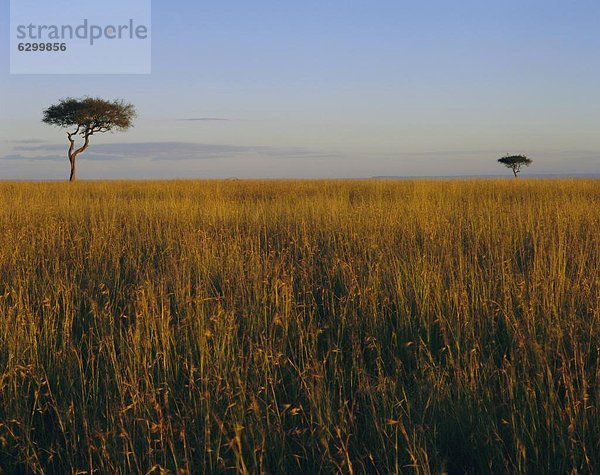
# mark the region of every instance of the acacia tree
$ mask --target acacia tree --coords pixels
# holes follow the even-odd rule
[[[47,124],[72,129],[67,134],[69,143],[68,156],[71,168],[70,181],[74,181],[76,174],[76,159],[78,155],[86,151],[90,143],[90,137],[97,133],[103,133],[111,131],[124,131],[132,127],[136,112],[134,106],[121,100],[109,101],[98,98],[85,97],[81,99],[68,98],[60,100],[58,104],[53,105],[44,111],[42,121]],[[75,142],[76,136],[82,136],[83,144],[77,148]]]
[[[499,159],[498,158],[498,162],[504,165],[508,168],[512,169],[515,178],[517,178],[522,166],[528,167],[533,161],[524,155],[514,155],[512,156],[508,155]]]

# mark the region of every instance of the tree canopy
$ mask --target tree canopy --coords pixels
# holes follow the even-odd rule
[[[504,165],[512,170],[516,178],[520,172],[522,165],[527,167],[534,161],[523,155],[508,155],[499,159],[498,158],[498,162]]]
[[[89,135],[115,130],[124,131],[131,127],[136,114],[134,106],[121,100],[109,101],[98,98],[87,97],[82,99],[69,98],[60,100],[58,104],[53,105],[44,111],[43,118],[44,123],[61,127],[75,127],[78,129],[72,134]]]

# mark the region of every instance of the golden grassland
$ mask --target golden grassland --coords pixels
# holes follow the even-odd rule
[[[522,180],[449,181],[227,181],[0,184],[0,473],[188,473],[233,471],[279,473],[343,472],[472,473],[588,473],[600,470],[600,180]]]

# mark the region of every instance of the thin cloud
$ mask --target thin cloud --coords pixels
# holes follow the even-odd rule
[[[0,160],[15,161],[28,161],[26,160],[35,161],[67,161],[66,153],[63,155],[33,155],[11,154],[3,156],[0,156]],[[89,160],[118,160],[118,157],[113,157],[109,155],[96,154],[92,153],[83,154],[78,157],[78,159]]]
[[[19,154],[10,154],[0,157],[1,160],[17,161],[28,160],[50,161],[63,160],[67,159],[64,157],[60,157],[56,155],[49,155],[27,156]]]
[[[69,146],[52,144],[45,142],[40,142],[44,145],[18,145],[12,148],[15,151],[23,152],[44,151],[46,152],[51,151],[59,151],[66,150]],[[33,143],[40,143],[38,142],[30,142]]]
[[[327,152],[301,147],[287,147],[217,144],[174,142],[152,142],[92,144],[89,151],[79,156],[84,160],[129,160],[133,159],[151,161],[191,161],[202,160],[271,158],[280,159],[336,159],[351,158],[348,154],[337,152]],[[377,153],[377,158],[390,161],[411,159],[430,160],[437,162],[451,160],[455,162],[470,163],[476,160],[488,161],[503,155],[497,151],[487,150],[466,150],[462,151],[396,152]],[[66,145],[33,141],[31,142],[17,141],[9,155],[0,156],[0,160],[66,160]],[[594,164],[600,162],[600,152],[580,150],[578,151],[533,151],[529,153],[537,164],[556,165],[565,161],[574,161],[579,163]],[[367,160],[374,157],[364,157]]]
[[[22,140],[11,140],[5,141],[5,143],[14,144],[43,144],[48,143],[47,141],[38,139],[24,139]]]
[[[230,121],[230,119],[224,118],[203,117],[199,117],[201,118],[182,118],[177,120],[182,121],[199,121],[203,122],[218,121]]]
[[[142,159],[154,161],[174,161],[239,158],[254,158],[259,157],[297,159],[310,158],[338,158],[342,155],[331,153],[324,153],[300,147],[281,147],[191,143],[187,142],[139,142],[132,143],[93,144],[88,152],[81,155],[81,159],[106,160],[113,160]],[[12,154],[0,158],[7,160],[38,160],[63,159],[66,155],[66,145],[46,144],[44,145],[21,145],[14,147]]]

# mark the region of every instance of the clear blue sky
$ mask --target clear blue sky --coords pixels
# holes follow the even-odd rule
[[[506,174],[494,160],[505,153],[526,153],[536,161],[526,173],[573,174],[600,173],[600,3],[596,0],[503,0],[419,1],[386,0],[222,1],[154,0],[152,7],[153,62],[151,75],[95,76],[73,75],[9,75],[9,1],[0,0],[0,178],[59,179],[67,173],[65,133],[40,123],[42,109],[63,97],[88,95],[125,99],[136,104],[140,116],[131,132],[96,136],[87,158],[81,155],[80,178],[209,177],[347,177],[437,175]],[[226,120],[187,120],[183,119],[217,118]]]

